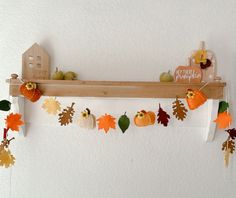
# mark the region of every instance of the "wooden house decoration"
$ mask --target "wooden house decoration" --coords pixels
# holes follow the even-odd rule
[[[47,52],[41,47],[36,43],[35,42],[27,51],[23,53],[22,58],[22,78],[25,79],[49,79],[50,77],[50,58]]]

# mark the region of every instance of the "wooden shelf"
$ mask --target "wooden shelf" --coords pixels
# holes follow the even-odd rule
[[[179,98],[184,98],[185,96],[186,90],[190,88],[193,89],[198,89],[202,87],[205,83],[195,84],[188,84],[169,82],[171,83],[155,82],[147,82],[125,81],[83,81],[75,80],[77,81],[54,80],[33,80],[33,82],[37,83],[39,88],[45,96],[69,96],[92,97],[111,97],[134,98],[175,98],[177,94]],[[223,91],[226,84],[225,82],[211,82],[202,90],[206,95],[210,99],[219,99],[223,98]],[[8,79],[7,81],[10,85],[10,96],[20,96],[19,87],[23,82],[19,79]]]

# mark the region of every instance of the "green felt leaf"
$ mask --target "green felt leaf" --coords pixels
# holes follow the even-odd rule
[[[0,110],[5,111],[9,111],[11,107],[11,103],[7,100],[1,100],[0,103]]]
[[[225,101],[221,101],[219,104],[219,108],[218,113],[222,113],[226,111],[227,109],[228,107],[229,109],[229,103],[228,103]]]
[[[120,117],[118,121],[118,124],[123,133],[127,130],[130,124],[130,120],[127,116],[126,113]]]

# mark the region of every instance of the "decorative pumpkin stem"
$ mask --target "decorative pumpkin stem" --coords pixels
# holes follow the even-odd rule
[[[88,113],[89,116],[91,112],[90,113],[90,109],[86,108],[86,110]]]

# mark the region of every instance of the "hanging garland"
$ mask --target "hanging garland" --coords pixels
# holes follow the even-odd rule
[[[19,127],[23,125],[24,123],[21,119],[22,116],[19,114],[15,113],[11,113],[6,117],[5,122],[5,127],[3,130],[3,140],[1,141],[0,148],[0,166],[7,168],[12,166],[15,162],[15,158],[11,153],[9,146],[12,140],[14,140],[14,137],[10,139],[8,139],[8,134],[9,130],[13,131],[14,132],[19,132]],[[9,101],[5,100],[1,101],[0,102],[0,110],[5,111],[9,111],[11,106],[11,104]]]
[[[9,130],[14,131],[19,131],[19,127],[24,124],[20,114],[16,114],[10,113],[6,119],[6,128],[4,128],[3,139],[2,143],[0,145],[0,166],[10,167],[15,161],[15,157],[10,153],[9,147],[10,143],[14,138],[7,140],[7,134]],[[116,129],[116,118],[108,114],[102,115],[97,119],[87,107],[80,115],[77,121],[79,127],[87,129],[94,129],[96,126],[96,121],[98,126],[98,131],[103,129],[106,134],[111,129]],[[42,107],[48,114],[58,115],[58,121],[62,127],[72,123],[75,111],[74,108],[75,103],[74,102],[69,106],[61,110],[61,106],[60,102],[56,100],[56,98],[51,97],[44,100]],[[142,110],[137,112],[133,119],[134,123],[137,127],[145,127],[157,123],[167,127],[171,116],[162,108],[160,102],[157,114],[151,111]],[[188,89],[185,98],[190,111],[196,109],[202,105],[208,100],[205,94],[201,91],[208,83],[196,90]],[[228,112],[229,104],[225,101],[221,101],[219,104],[218,117],[213,121],[217,123],[217,127],[221,129],[226,129],[231,125],[232,117]],[[222,149],[224,152],[224,157],[225,165],[228,167],[230,156],[235,150],[235,142],[236,132],[235,128],[224,130],[229,134],[227,140],[222,145]],[[22,94],[28,99],[33,102],[36,102],[40,97],[42,95],[36,84],[32,82],[24,83],[20,88]],[[187,116],[188,110],[180,99],[176,97],[172,104],[172,113],[176,119],[183,121]],[[124,134],[130,126],[130,120],[125,113],[118,118],[118,126]],[[4,100],[0,102],[0,110],[7,111],[10,109],[10,105],[9,101]]]

